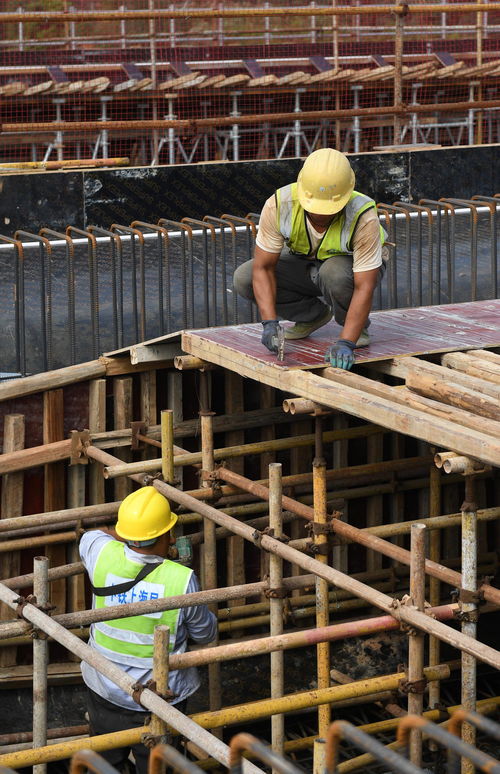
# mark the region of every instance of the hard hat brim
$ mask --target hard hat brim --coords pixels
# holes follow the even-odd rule
[[[328,200],[312,197],[308,197],[305,193],[300,181],[297,182],[297,195],[300,203],[304,210],[312,214],[325,215],[331,215],[335,214],[341,210],[346,206],[350,199],[353,190],[351,190],[343,196],[336,200]]]

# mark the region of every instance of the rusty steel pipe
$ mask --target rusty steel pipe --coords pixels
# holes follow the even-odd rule
[[[194,763],[189,760],[180,752],[170,745],[164,744],[158,744],[150,751],[148,770],[148,774],[161,774],[165,769],[164,764],[168,764],[170,769],[181,774],[202,774],[203,770]]]
[[[22,608],[23,618],[52,637],[63,646],[82,660],[92,665],[126,693],[132,696],[135,690],[135,681],[131,678],[115,664],[81,641],[28,601]],[[143,688],[140,699],[143,707],[160,717],[177,731],[198,745],[225,766],[229,760],[229,750],[227,746],[188,717],[147,688]],[[0,599],[13,609],[18,609],[19,597],[0,582]],[[261,774],[261,770],[249,762],[245,762],[246,774]],[[36,762],[36,751],[29,751],[34,753]]]
[[[169,409],[161,410],[161,441],[159,445],[161,449],[161,469],[164,480],[171,484],[174,484],[174,442],[173,419],[173,411]]]
[[[268,588],[269,584],[267,580],[258,582],[236,586],[211,589],[178,596],[144,602],[135,602],[128,605],[115,605],[103,608],[56,615],[52,619],[69,629],[101,621],[114,620],[131,616],[156,613],[171,609],[207,604],[214,604],[218,602],[245,596],[251,596],[259,594]],[[19,620],[0,624],[0,640],[13,636],[17,636],[29,630],[29,626]],[[284,587],[291,590],[314,584],[314,576],[309,575],[299,577],[285,578],[283,582]],[[53,579],[58,579],[83,572],[84,568],[82,563],[78,563],[75,567],[75,572],[55,575]],[[24,586],[32,586],[32,576],[23,576],[28,579]],[[20,587],[14,582],[11,586],[16,589]],[[66,568],[73,568],[73,565],[67,565]]]
[[[274,771],[283,774],[300,774],[301,770],[294,766],[291,762],[279,755],[268,746],[249,733],[239,733],[230,740],[230,774],[242,774],[243,751],[247,751],[264,763]]]
[[[88,735],[89,729],[88,723],[86,725],[52,728],[47,730],[47,739],[55,739],[64,737]],[[0,753],[1,747],[7,745],[28,743],[33,741],[33,733],[28,731],[23,732],[14,732],[0,735]]]
[[[369,587],[330,567],[326,567],[319,562],[304,556],[299,552],[263,534],[259,538],[259,545],[271,553],[278,553],[286,560],[290,561],[341,588],[352,591],[355,596],[365,599],[377,607],[405,622],[434,635],[484,661],[495,668],[500,668],[500,654],[492,648],[469,638],[430,618],[423,613],[400,606],[395,609],[395,602],[390,596],[378,593]],[[243,523],[202,502],[197,501],[189,495],[155,479],[152,483],[164,496],[188,508],[194,508],[203,516],[212,519],[216,524],[229,527],[234,533],[253,543],[255,539],[255,531]],[[108,464],[117,461],[115,457],[89,446],[85,449],[87,456]],[[221,468],[226,476],[234,477],[239,481],[245,482],[245,488],[253,483],[243,477]],[[405,563],[409,563],[408,552],[393,546],[406,558]],[[382,540],[375,539],[387,552],[389,544]],[[292,505],[298,505],[290,498],[283,498],[283,507],[287,507],[284,502],[289,500]],[[130,476],[134,480],[142,481],[142,476]],[[269,496],[269,490],[263,487],[266,500]],[[335,518],[333,522],[348,527]],[[459,573],[451,573],[456,576],[461,580]],[[426,562],[426,570],[430,571]]]
[[[396,14],[421,13],[422,7],[396,3],[395,5],[372,5],[368,7],[333,6],[329,8],[313,7],[257,8],[190,10],[189,17],[195,19],[267,17],[298,16],[338,16],[361,15],[370,13],[383,14]],[[0,14],[0,23],[15,22],[36,22],[40,23],[61,22],[117,21],[122,20],[179,19],[186,20],[186,11],[172,9],[152,9],[100,11],[85,12],[77,11],[42,11],[6,12]],[[431,13],[456,12],[473,12],[482,13],[487,9],[483,3],[446,3],[441,5],[435,4],[426,5],[426,12]]]
[[[270,591],[275,589],[277,593],[269,599],[270,638],[282,635],[284,626],[283,615],[284,606],[281,591],[283,587],[283,560],[278,556],[272,554],[269,558],[269,577]],[[269,465],[269,479],[270,489],[269,510],[269,526],[274,537],[279,539],[283,536],[282,527],[282,464],[274,462]],[[279,650],[273,650],[270,656],[271,678],[271,698],[281,698],[284,693],[284,659],[283,652]],[[285,737],[284,730],[284,714],[274,714],[271,719],[271,738],[273,753],[283,755]]]
[[[419,631],[410,631],[409,636],[408,665],[408,682],[412,689],[408,695],[408,713],[417,715],[421,715],[423,711],[424,687],[424,634]],[[426,528],[425,524],[413,524],[411,530],[410,596],[415,607],[423,613],[425,606],[425,548]],[[420,768],[422,764],[422,738],[418,729],[413,729],[410,736],[410,761]]]
[[[410,552],[402,548],[350,525],[338,519],[332,519],[331,525],[334,532],[342,537],[377,551],[401,563],[409,565],[411,558]],[[217,472],[219,477],[225,481],[260,497],[268,500],[268,489],[261,484],[252,481],[224,468],[219,468]],[[460,588],[462,581],[460,573],[450,570],[442,565],[427,559],[425,563],[426,573],[443,581],[454,587]],[[314,519],[314,510],[288,497],[283,497],[283,507],[310,521]],[[486,600],[500,606],[500,590],[493,587],[489,584],[483,583],[480,588]]]
[[[8,123],[2,124],[2,131],[10,133],[44,133],[57,131],[72,132],[111,130],[116,132],[175,128],[181,131],[197,132],[207,127],[231,126],[235,123],[234,117],[223,115],[218,117],[193,119],[159,120],[148,119],[142,120],[72,121]],[[302,121],[322,120],[348,118],[356,116],[363,117],[386,115],[393,116],[396,111],[402,115],[421,113],[436,113],[436,103],[415,105],[381,106],[365,108],[335,110],[301,111],[300,115]],[[238,125],[254,125],[258,123],[279,123],[297,120],[297,114],[293,112],[249,114],[238,116]],[[438,103],[441,112],[462,112],[466,110],[482,108],[491,109],[500,107],[500,100],[490,100]],[[162,223],[168,222],[162,219]]]
[[[33,747],[41,747],[47,744],[47,710],[48,688],[48,670],[49,656],[47,639],[42,632],[35,630],[33,642]],[[34,575],[33,590],[36,602],[40,609],[45,609],[49,603],[48,564],[48,558],[44,556],[34,557]],[[42,763],[33,767],[34,774],[46,774],[46,765]]]
[[[328,564],[328,553],[322,554],[321,550],[328,550],[328,535],[325,531],[328,521],[326,491],[326,463],[322,456],[322,420],[319,416],[315,420],[317,434],[316,455],[313,462],[314,528],[318,528],[318,533],[314,535],[314,544],[318,551],[317,557],[319,561],[326,565]],[[325,579],[317,578],[315,586],[316,602],[316,624],[318,628],[327,627],[329,623],[329,584]],[[317,676],[318,688],[327,688],[330,684],[330,649],[328,641],[317,645]],[[326,735],[330,721],[330,705],[321,705],[318,709],[318,733],[321,738]]]
[[[170,633],[169,627],[165,625],[159,625],[154,627],[153,673],[153,679],[156,685],[155,689],[158,695],[166,698],[168,691],[169,669]],[[166,743],[167,725],[163,719],[153,713],[150,722],[151,734],[158,739],[162,743]]]
[[[327,732],[325,758],[325,774],[335,774],[338,763],[339,744],[342,738],[346,738],[360,748],[370,754],[377,760],[382,762],[392,770],[404,774],[421,774],[421,768],[408,761],[367,734],[361,731],[349,722],[340,720],[331,724]]]
[[[462,506],[462,525],[461,536],[462,558],[462,587],[460,591],[460,599],[461,629],[463,633],[476,639],[477,633],[477,602],[473,599],[477,592],[477,519],[476,484],[474,476],[468,474],[465,478],[465,497]],[[464,710],[469,711],[476,711],[476,698],[477,668],[476,661],[470,654],[462,653],[461,703]],[[465,722],[462,726],[462,741],[474,746],[476,739],[475,726]],[[462,761],[462,774],[474,774],[474,767],[471,761]],[[468,595],[470,599],[465,598],[461,595]]]

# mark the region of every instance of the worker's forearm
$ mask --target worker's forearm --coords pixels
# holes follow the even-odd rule
[[[274,269],[259,268],[254,269],[253,276],[253,288],[256,301],[262,320],[277,319],[275,301],[276,303],[276,281]]]
[[[371,310],[373,298],[373,290],[355,289],[350,304],[340,338],[346,339],[350,341],[356,342],[366,322]]]

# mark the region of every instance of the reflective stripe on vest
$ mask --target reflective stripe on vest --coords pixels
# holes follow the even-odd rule
[[[349,201],[339,215],[331,223],[318,246],[316,256],[320,261],[336,255],[352,254],[353,250],[351,242],[355,227],[361,214],[372,208],[377,208],[374,200],[353,190]],[[277,228],[283,236],[288,247],[293,254],[308,256],[313,252],[306,224],[306,215],[297,197],[297,184],[293,183],[276,190],[277,214]],[[387,232],[380,225],[380,236],[382,245],[387,238]]]
[[[169,651],[173,650],[180,610],[176,609],[141,615],[93,624],[94,647],[111,660],[133,666],[152,668],[154,633],[155,625],[167,625],[170,629]],[[95,596],[95,609],[103,608],[107,606],[142,601],[147,601],[185,594],[192,572],[191,568],[166,560],[158,567],[126,593],[105,597]],[[118,541],[109,541],[103,547],[94,566],[92,584],[99,587],[117,585],[135,577],[144,563],[131,560],[126,556],[124,544]]]

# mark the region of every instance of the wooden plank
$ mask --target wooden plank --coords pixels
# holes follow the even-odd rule
[[[489,361],[494,364],[500,366],[500,355],[492,351],[480,349],[481,350],[469,350],[466,355],[473,357],[477,357],[481,359]]]
[[[335,369],[328,369],[324,371],[325,378],[358,386],[366,390],[372,395],[390,399],[396,404],[402,406],[408,406],[428,412],[434,416],[467,428],[480,431],[492,436],[500,437],[500,423],[480,416],[474,413],[425,397],[413,392],[407,388],[395,388],[375,382],[351,373],[346,380],[343,373]]]
[[[64,386],[73,383],[106,375],[106,365],[100,360],[96,360],[85,363],[71,366],[18,379],[10,380],[0,384],[0,402]]]
[[[247,377],[313,400],[325,405],[368,420],[386,428],[400,432],[477,459],[496,466],[500,465],[500,440],[490,435],[463,428],[449,421],[429,416],[426,412],[403,406],[396,406],[390,399],[372,396],[363,388],[332,382],[308,371],[286,370],[233,350],[227,346],[216,344],[195,332],[188,332],[183,335],[183,349],[187,352],[235,371]],[[346,371],[343,377],[357,376]]]
[[[64,394],[62,388],[44,392],[43,397],[43,443],[54,443],[64,438]],[[58,510],[65,507],[65,490],[64,486],[65,474],[65,462],[54,462],[44,466],[44,511]],[[66,609],[66,582],[63,578],[51,584],[50,593],[51,604],[55,606],[55,613],[63,613]],[[49,567],[57,567],[67,563],[65,545],[50,544],[45,546],[45,555],[49,560]]]
[[[449,367],[463,372],[471,376],[479,378],[492,382],[497,385],[500,385],[500,370],[495,365],[488,361],[481,361],[476,358],[468,356],[462,353],[448,353],[442,357],[442,364]]]
[[[140,374],[140,414],[141,420],[148,428],[152,425],[156,425],[158,412],[157,405],[157,396],[156,385],[157,387],[156,371],[150,371]],[[142,453],[142,459],[150,459],[157,456],[157,452],[153,446],[145,444]]]
[[[500,401],[500,387],[486,380],[471,376],[455,369],[446,367],[410,356],[387,361],[380,361],[373,364],[373,369],[378,372],[384,373],[404,379],[413,371],[417,373],[427,373],[432,376],[445,379],[449,383],[463,386],[494,398]]]
[[[24,479],[23,474],[19,472],[5,475],[2,480],[0,518],[8,518],[23,516],[23,489]],[[3,449],[4,453],[23,449],[25,440],[25,416],[20,414],[5,415],[4,424],[4,432]],[[18,576],[20,572],[20,552],[10,552],[0,556],[0,570],[2,578],[9,578]],[[0,667],[15,665],[17,661],[17,649],[14,645],[0,649]],[[0,606],[0,617],[2,621],[11,620],[17,617],[16,612],[2,602]]]
[[[90,382],[89,387],[89,431],[92,433],[98,433],[105,432],[106,428],[106,379],[98,379]],[[105,490],[103,472],[103,465],[95,461],[92,461],[89,468],[89,498],[90,504],[97,504],[105,501]]]
[[[116,429],[122,429],[130,426],[133,417],[132,412],[132,378],[128,377],[115,379],[113,384],[114,404],[114,425]],[[132,490],[132,481],[126,477],[122,477],[114,481],[115,491],[115,500],[123,500]],[[130,462],[132,458],[131,450],[122,448],[115,451],[115,456],[125,462]]]
[[[70,457],[71,453],[71,440],[67,440],[16,451],[0,455],[0,475],[11,473],[39,466],[44,464],[66,459]]]
[[[429,375],[414,372],[410,372],[407,377],[406,384],[409,389],[419,394],[471,412],[481,416],[500,421],[500,404],[494,399],[462,386],[453,385]]]

